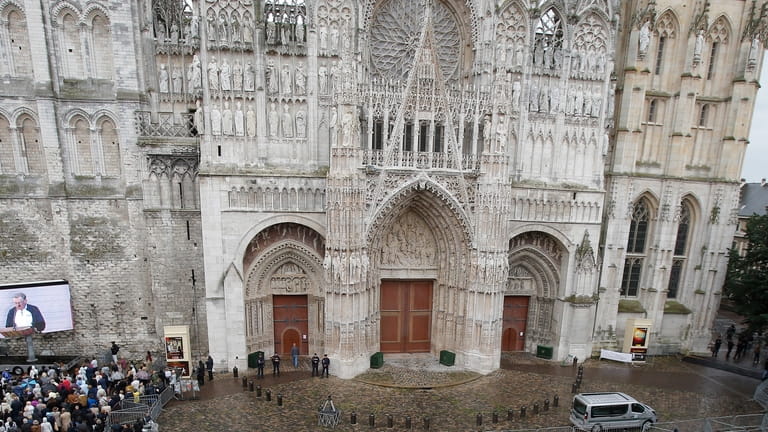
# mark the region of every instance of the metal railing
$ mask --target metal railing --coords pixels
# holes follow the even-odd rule
[[[139,397],[138,402],[129,395],[122,401],[110,412],[106,425],[108,429],[115,424],[132,424],[149,416],[154,422],[158,418],[165,404],[172,399],[174,394],[173,390],[170,386],[166,386],[160,394],[143,395]]]

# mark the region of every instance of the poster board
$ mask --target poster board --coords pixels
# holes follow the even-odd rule
[[[189,334],[189,326],[185,325],[181,326],[164,326],[164,341],[166,362],[169,367],[177,368],[181,370],[181,376],[191,376],[191,350]]]
[[[631,319],[626,321],[623,349],[624,353],[632,354],[634,362],[641,362],[645,361],[650,341],[652,321],[647,319]]]

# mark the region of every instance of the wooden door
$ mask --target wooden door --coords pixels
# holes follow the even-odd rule
[[[431,332],[432,281],[409,281],[398,280],[394,281],[381,281],[381,300],[380,343],[382,352],[397,353],[430,352]]]
[[[308,338],[303,337],[303,335],[308,335],[308,322],[307,295],[274,295],[273,299],[274,339],[276,352],[282,355],[290,355],[290,351],[293,343],[296,343],[300,350],[300,354],[305,355],[308,353]]]
[[[523,351],[525,348],[525,336],[528,313],[529,301],[529,297],[517,296],[505,296],[504,301],[503,321],[502,342],[502,351]]]

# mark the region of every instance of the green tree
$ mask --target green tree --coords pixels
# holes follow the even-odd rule
[[[747,221],[746,234],[748,245],[744,256],[740,256],[737,251],[731,249],[725,283],[725,294],[733,302],[735,311],[744,317],[751,330],[758,331],[768,328],[768,215],[754,215]]]

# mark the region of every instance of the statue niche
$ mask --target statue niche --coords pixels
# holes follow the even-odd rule
[[[381,260],[382,267],[430,268],[437,267],[436,243],[432,232],[422,218],[414,212],[406,212],[391,224],[391,229],[383,237]]]

